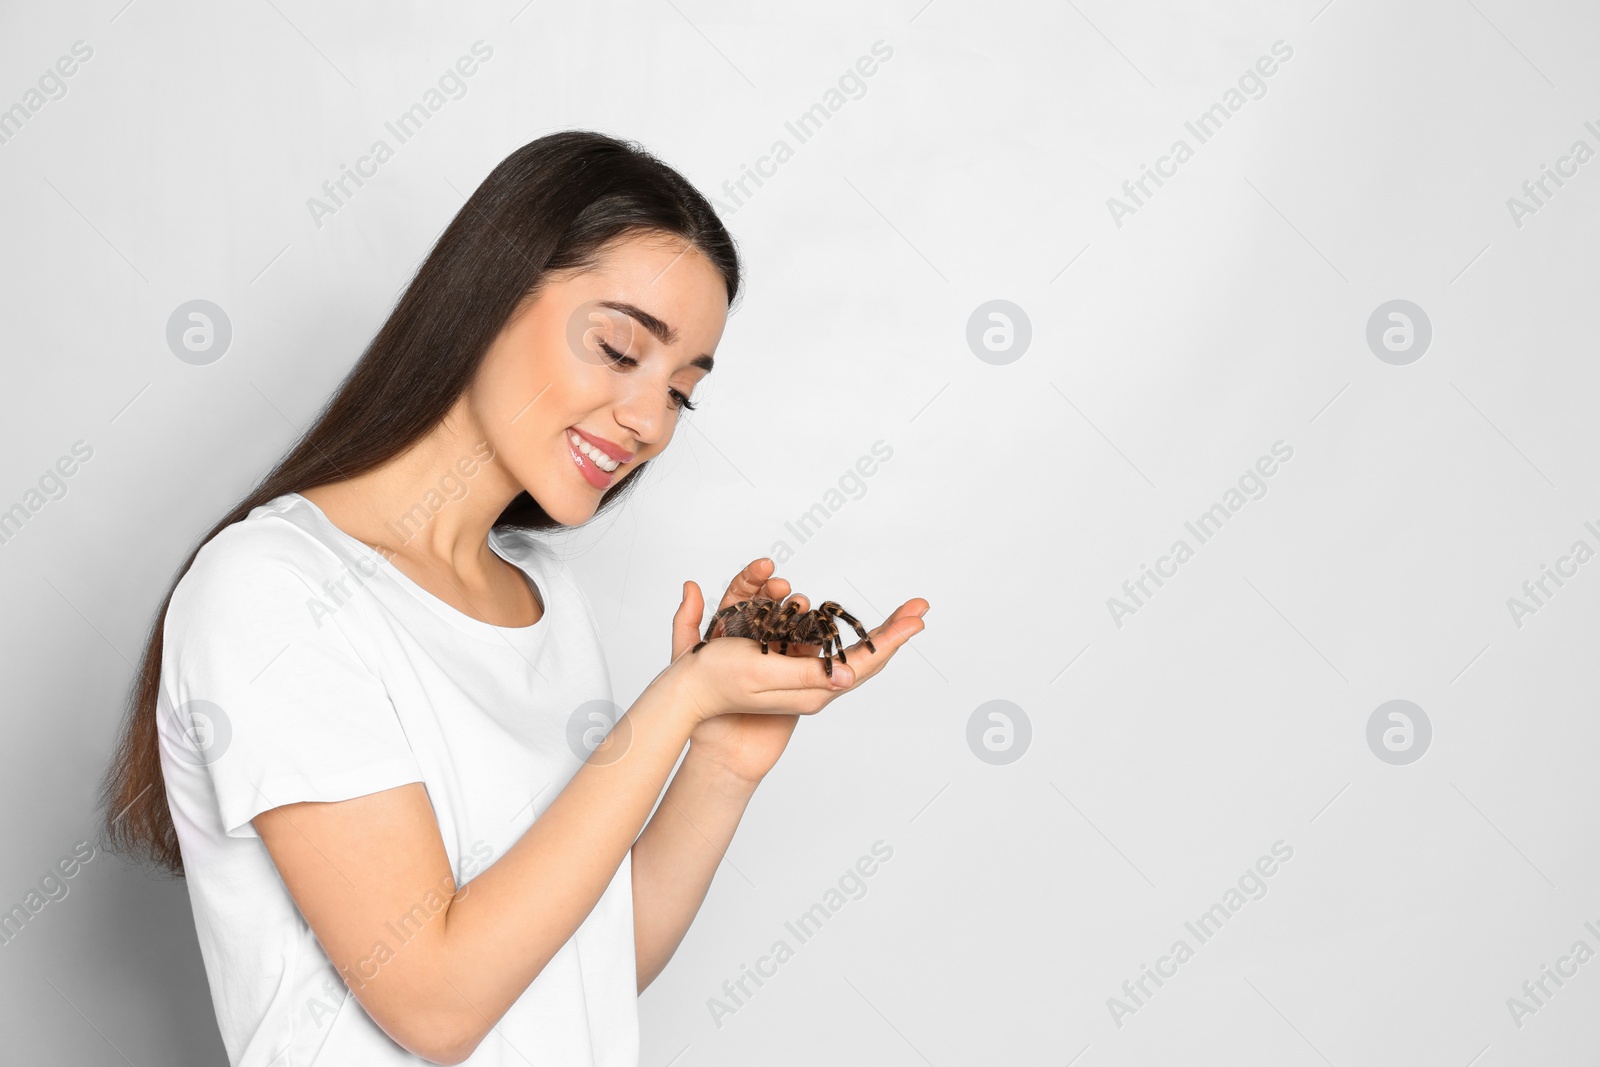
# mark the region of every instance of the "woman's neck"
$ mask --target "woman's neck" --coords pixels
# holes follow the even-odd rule
[[[392,560],[398,557],[464,574],[481,573],[496,563],[486,541],[493,524],[520,490],[494,460],[482,458],[488,449],[480,436],[449,429],[452,424],[465,427],[464,420],[448,418],[409,449],[365,474],[302,492],[339,527]]]

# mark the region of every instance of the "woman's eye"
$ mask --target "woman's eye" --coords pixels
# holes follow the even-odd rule
[[[597,340],[598,345],[612,362],[625,366],[638,366],[638,361],[632,357],[624,356],[603,340]],[[688,397],[677,389],[668,389],[675,405],[681,410],[694,410],[697,405],[690,401]]]
[[[623,365],[633,366],[637,365],[637,361],[631,357],[624,356],[613,348],[603,340],[599,340],[598,343],[600,347],[612,361],[616,362]]]

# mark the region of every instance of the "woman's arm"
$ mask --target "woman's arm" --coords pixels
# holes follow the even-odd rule
[[[593,909],[633,845],[697,721],[693,707],[669,670],[649,685],[548,808],[502,857],[458,893],[426,788],[419,782],[340,802],[294,802],[264,812],[252,821],[293,898],[326,952],[369,1015],[397,1043],[434,1063],[455,1064],[468,1057]]]
[[[639,993],[658,976],[677,949],[704,900],[709,885],[756,786],[701,758],[692,744],[660,804],[631,850],[635,940]]]

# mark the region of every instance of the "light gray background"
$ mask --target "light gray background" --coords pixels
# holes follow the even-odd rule
[[[9,908],[93,827],[93,797],[152,612],[195,539],[280,455],[350,366],[462,199],[508,151],[550,130],[584,126],[638,139],[719,199],[748,263],[748,295],[730,323],[702,404],[626,510],[561,538],[599,617],[621,703],[663,667],[680,581],[694,577],[713,598],[744,561],[793,547],[779,571],[816,600],[833,596],[876,621],[910,596],[931,601],[927,628],[877,681],[806,722],[753,802],[694,928],[641,1003],[645,1064],[1524,1064],[1590,1062],[1599,1051],[1600,961],[1590,961],[1519,1027],[1506,1002],[1600,923],[1595,626],[1600,562],[1589,561],[1519,627],[1506,602],[1598,525],[1592,307],[1600,161],[1591,161],[1519,226],[1506,202],[1600,123],[1592,6],[1503,0],[992,4],[942,0],[761,10],[719,3],[406,5],[115,1],[8,7],[0,42],[0,106],[11,106],[79,39],[94,55],[0,152],[6,392],[0,508],[11,507],[81,438],[94,455],[0,552],[5,612],[2,903]],[[99,856],[0,955],[0,1025],[9,1063],[222,1064],[185,889]],[[346,206],[316,227],[305,204],[481,38],[494,56]],[[207,367],[177,360],[163,337],[169,314],[190,299],[214,300],[233,323],[231,348]],[[1423,707],[1434,734],[1421,760],[1392,766],[1368,748],[1367,719],[1392,698]],[[1401,298],[1425,310],[1434,339],[1409,366],[1380,361],[1365,340],[1373,310]],[[996,298],[1024,309],[1033,339],[1019,359],[995,366],[968,348],[968,317]],[[993,699],[1022,708],[1032,733],[1021,759],[994,766],[968,746],[968,719]],[[881,838],[894,854],[806,945],[784,930]],[[1203,946],[1185,929],[1280,839],[1294,856]],[[1206,545],[1184,530],[1280,439],[1294,454]],[[1294,54],[1204,145],[1185,129],[1281,39]],[[894,52],[804,145],[785,129],[881,39]],[[734,1016],[714,1024],[707,1001],[783,937],[797,952]],[[1182,937],[1196,954],[1119,1027],[1106,1001]],[[1197,552],[1120,627],[1106,603],[1182,536]],[[1118,227],[1106,202],[1181,137],[1195,155]],[[721,190],[782,137],[796,153],[741,204]],[[894,453],[854,494],[828,495],[879,439]],[[825,525],[803,545],[784,526],[820,503]]]

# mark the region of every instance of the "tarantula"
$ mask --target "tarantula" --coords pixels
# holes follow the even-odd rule
[[[723,637],[747,637],[759,641],[762,653],[767,655],[769,643],[778,643],[780,654],[787,654],[789,644],[816,644],[821,646],[825,673],[831,679],[832,649],[836,648],[840,663],[848,663],[834,615],[851,625],[870,651],[876,651],[870,637],[859,621],[834,601],[825,601],[814,610],[801,612],[798,599],[791,599],[786,603],[763,597],[756,597],[722,609],[713,616],[705,631],[704,638],[690,650],[696,652],[710,641],[720,622]]]

